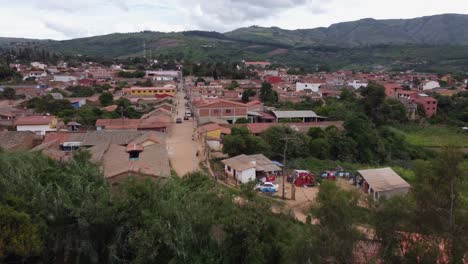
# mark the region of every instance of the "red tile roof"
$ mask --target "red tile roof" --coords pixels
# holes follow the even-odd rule
[[[18,117],[15,122],[16,125],[48,125],[57,117],[53,116],[27,116],[25,117]]]

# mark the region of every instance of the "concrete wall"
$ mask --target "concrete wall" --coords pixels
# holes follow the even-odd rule
[[[17,131],[30,131],[35,133],[39,135],[45,135],[47,131],[48,132],[56,131],[56,129],[52,128],[48,125],[18,125],[17,127]]]

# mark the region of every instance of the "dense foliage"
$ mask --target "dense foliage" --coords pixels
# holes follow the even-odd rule
[[[245,203],[238,205],[233,202],[234,195],[198,173],[184,178],[172,177],[165,182],[143,181],[130,181],[114,188],[113,193],[97,167],[87,161],[87,155],[84,151],[68,163],[58,163],[36,153],[0,154],[0,164],[2,168],[0,175],[0,212],[0,261],[8,263],[19,261],[42,263],[234,263],[284,263],[297,256],[294,248],[304,236],[300,233],[306,232],[309,228],[295,222],[288,217],[271,213],[267,204],[246,192]],[[311,252],[300,252],[308,256]]]
[[[444,122],[451,125],[464,126],[468,125],[468,91],[464,91],[451,96],[444,96],[437,94],[432,95],[438,100],[438,112],[437,116],[433,118],[432,122]]]
[[[6,153],[0,151],[0,261],[4,263],[252,263],[353,263],[355,254],[364,249],[356,249],[356,244],[365,240],[360,229],[364,212],[358,202],[358,193],[345,191],[331,182],[323,182],[319,189],[316,206],[312,210],[307,223],[318,221],[314,225],[298,223],[285,214],[273,214],[270,208],[272,204],[254,193],[251,184],[242,186],[240,192],[227,189],[207,177],[197,173],[182,178],[174,177],[161,181],[132,179],[112,187],[105,180],[98,165],[89,162],[90,155],[86,152],[77,151],[69,162],[56,162],[38,153],[26,152]],[[466,173],[461,166],[462,154],[449,149],[436,159],[418,166],[413,190],[409,195],[370,203],[366,213],[369,217],[366,229],[375,229],[381,258],[392,263],[412,263],[421,257],[429,264],[446,254],[457,264],[466,251],[467,224]],[[422,234],[430,239],[411,241],[405,234]],[[400,244],[409,242],[408,250],[401,254]],[[439,248],[437,243],[447,243],[446,250]]]

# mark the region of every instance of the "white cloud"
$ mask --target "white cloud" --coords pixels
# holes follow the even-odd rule
[[[290,29],[328,26],[333,23],[354,20],[367,17],[382,18],[406,18],[445,13],[468,13],[468,1],[452,0],[447,0],[441,5],[439,0],[299,0],[129,0],[20,0],[16,1],[8,0],[0,0],[0,36],[41,38],[65,39],[117,32],[126,32],[146,30],[162,31],[199,30],[214,30],[223,32],[250,25],[275,26]]]

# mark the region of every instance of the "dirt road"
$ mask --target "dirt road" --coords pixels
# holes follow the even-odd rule
[[[181,118],[182,120],[185,113],[185,106],[184,108],[185,101],[183,92],[178,92],[176,96],[178,104],[177,109],[177,113],[174,119],[174,123],[169,127],[167,143],[169,157],[172,167],[180,177],[188,173],[197,171],[199,167],[199,161],[196,155],[198,145],[196,141],[192,141],[192,137],[195,125],[192,119],[183,121],[183,124],[175,124],[175,118]]]

